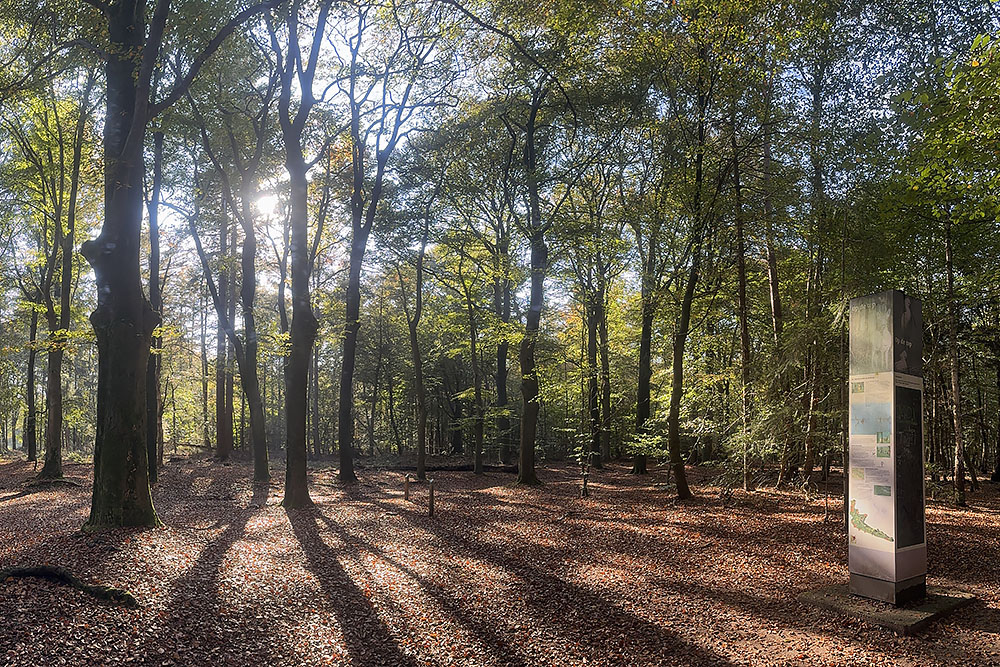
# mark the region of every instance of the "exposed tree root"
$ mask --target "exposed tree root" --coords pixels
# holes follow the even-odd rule
[[[33,488],[51,486],[68,486],[81,487],[84,485],[81,482],[71,478],[61,477],[46,477],[38,476],[25,484],[25,487]]]
[[[13,568],[5,570],[0,570],[0,583],[10,578],[36,577],[46,579],[70,586],[96,598],[119,603],[130,608],[137,608],[139,604],[132,594],[124,590],[102,585],[87,584],[63,568],[45,565],[31,567]]]

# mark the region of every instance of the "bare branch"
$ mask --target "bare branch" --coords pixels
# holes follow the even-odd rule
[[[222,44],[228,36],[249,19],[259,14],[270,10],[278,6],[282,0],[265,0],[267,1],[253,5],[234,16],[212,39],[195,59],[187,72],[164,99],[152,106],[150,112],[150,118],[157,116],[180,99],[185,93],[202,67]]]

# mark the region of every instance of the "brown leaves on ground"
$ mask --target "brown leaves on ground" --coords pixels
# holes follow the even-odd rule
[[[89,486],[25,489],[32,470],[21,462],[0,462],[0,568],[48,563],[66,568],[84,580],[131,590],[142,607],[131,610],[46,581],[20,578],[0,584],[0,665],[121,664],[168,665],[520,665],[895,664],[1000,664],[1000,493],[992,487],[971,498],[972,508],[959,510],[932,503],[928,515],[931,583],[973,591],[981,601],[914,637],[898,638],[883,630],[801,605],[794,598],[805,589],[846,581],[846,543],[839,520],[840,499],[830,501],[830,520],[824,522],[824,501],[770,490],[738,495],[726,506],[695,470],[695,501],[676,504],[664,487],[665,472],[638,479],[617,465],[591,476],[591,497],[579,500],[577,472],[567,465],[539,469],[544,487],[513,488],[511,475],[474,476],[464,472],[436,473],[436,517],[426,517],[427,485],[414,484],[410,502],[403,501],[402,473],[362,471],[363,483],[341,488],[332,469],[312,472],[313,510],[287,511],[280,506],[279,469],[271,489],[252,489],[249,467],[196,460],[170,463],[154,493],[166,529],[80,534],[89,508]],[[70,475],[87,478],[86,466],[66,466]]]

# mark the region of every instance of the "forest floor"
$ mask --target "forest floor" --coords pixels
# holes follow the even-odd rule
[[[540,488],[514,488],[508,474],[436,473],[435,517],[427,517],[427,485],[414,485],[410,502],[403,500],[402,473],[362,471],[359,485],[340,487],[333,468],[311,471],[312,510],[287,511],[280,505],[282,469],[275,465],[271,489],[252,489],[249,466],[197,458],[169,463],[153,493],[164,528],[81,534],[89,509],[91,467],[70,464],[65,472],[83,485],[33,489],[23,487],[34,473],[24,461],[0,461],[0,571],[14,565],[54,564],[85,580],[131,590],[140,607],[131,609],[46,580],[19,578],[0,583],[0,665],[124,664],[169,665],[685,665],[1000,664],[1000,489],[986,485],[963,511],[932,501],[928,507],[929,582],[973,592],[979,601],[910,638],[797,603],[796,596],[807,589],[847,581],[846,542],[839,518],[840,499],[806,501],[801,493],[762,490],[722,500],[707,471],[690,468],[696,499],[682,503],[673,501],[664,469],[639,479],[617,464],[591,475],[591,497],[578,498],[578,471],[568,465],[542,466]]]

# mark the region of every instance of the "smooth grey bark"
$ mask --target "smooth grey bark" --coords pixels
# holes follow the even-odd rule
[[[158,469],[162,464],[161,451],[158,446],[161,434],[160,375],[162,344],[162,336],[154,335],[151,341],[151,347],[147,365],[146,392],[146,409],[147,413],[146,438],[148,473],[150,484],[155,484],[158,480]],[[153,133],[153,178],[148,208],[150,253],[149,258],[149,299],[152,310],[159,314],[161,321],[163,304],[160,271],[160,252],[158,215],[162,183],[162,169],[164,134],[158,131]]]
[[[36,395],[36,375],[35,371],[37,354],[36,343],[38,324],[38,311],[32,307],[30,318],[29,330],[25,393],[26,401],[26,407],[22,437],[29,462],[35,462],[37,458],[37,418]]]

